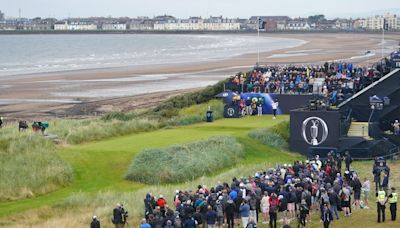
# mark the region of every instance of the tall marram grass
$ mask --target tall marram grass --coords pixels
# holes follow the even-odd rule
[[[284,138],[281,137],[281,136],[274,132],[268,129],[257,129],[250,131],[248,134],[249,137],[257,140],[261,142],[266,145],[278,148],[286,148],[288,145]]]
[[[130,180],[151,184],[170,183],[177,183],[195,179],[196,178],[229,167],[233,165],[244,156],[244,152],[242,146],[237,142],[235,138],[226,136],[219,136],[188,144],[180,145],[176,145],[162,149],[148,149],[141,152],[136,156],[129,167],[126,178]]]
[[[56,154],[54,144],[39,134],[34,134],[30,132],[19,133],[15,128],[6,128],[0,135],[0,201],[17,199],[31,197],[53,191],[70,183],[73,177],[71,167]]]
[[[154,120],[143,119],[134,119],[125,121],[113,119],[109,120],[98,119],[76,120],[62,120],[57,122],[49,131],[57,135],[68,143],[71,144],[77,144],[90,141],[94,141],[112,137],[124,135],[132,133],[143,132],[154,130],[158,128],[159,123]]]

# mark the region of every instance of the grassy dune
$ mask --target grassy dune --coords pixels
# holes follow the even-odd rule
[[[218,136],[203,140],[181,145],[174,145],[166,148],[158,149],[149,149],[141,151],[133,160],[129,167],[126,178],[130,180],[150,184],[173,183],[179,183],[195,179],[201,176],[209,174],[224,169],[226,169],[237,163],[244,155],[242,147],[233,137],[223,136]]]
[[[53,191],[61,187],[69,184],[73,180],[72,170],[68,163],[61,159],[56,152],[53,143],[45,139],[40,135],[29,132],[20,133],[14,128],[9,127],[2,130],[2,134],[0,134],[0,201],[16,200],[17,199],[34,197],[40,195]]]

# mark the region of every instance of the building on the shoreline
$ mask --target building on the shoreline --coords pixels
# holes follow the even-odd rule
[[[224,18],[220,17],[212,17],[205,19],[200,18],[202,17],[192,17],[188,19],[177,19],[159,20],[154,21],[154,30],[157,31],[237,31],[241,29],[241,23],[236,19],[232,19]]]
[[[54,25],[54,30],[65,31],[93,31],[98,29],[96,28],[98,28],[96,24],[90,22],[80,21],[71,21],[73,22],[65,21],[59,21],[61,22],[56,22]]]
[[[139,18],[133,19],[127,22],[127,29],[137,31],[149,31],[154,30],[154,22],[153,20],[148,18],[149,17],[142,17],[144,18]]]
[[[355,20],[354,20],[353,24],[353,28],[359,30],[365,30],[367,28],[367,24],[365,19],[357,19]]]
[[[311,28],[311,26],[309,22],[305,20],[301,20],[301,19],[299,20],[294,20],[288,21],[285,27],[286,30],[310,30]]]
[[[389,30],[397,30],[398,28],[398,19],[396,15],[388,13],[384,15],[378,15],[371,17],[366,18],[365,21],[365,28],[368,30],[373,30],[378,31],[376,30],[381,30],[384,28],[384,24],[387,23],[388,29]]]
[[[341,30],[353,30],[353,20],[351,19],[336,19],[335,21],[334,19],[335,26],[334,28]]]
[[[264,23],[265,21],[265,31],[271,31],[280,30],[284,30],[287,22],[293,19],[287,16],[254,16],[250,17],[249,21],[252,25],[252,29],[256,31],[259,25],[259,19],[261,19]]]
[[[123,31],[127,29],[126,23],[123,23],[115,22],[113,23],[106,23],[102,24],[102,27],[101,25],[102,30],[111,31]]]
[[[0,21],[4,21],[5,20],[5,16],[3,12],[0,10]]]
[[[17,20],[17,25],[16,29],[18,30],[31,31],[49,31],[54,29],[54,24],[56,21],[56,19],[54,18],[49,18],[43,19],[39,17],[37,17],[32,19],[23,21]]]

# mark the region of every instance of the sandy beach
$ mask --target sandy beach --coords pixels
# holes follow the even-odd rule
[[[257,60],[257,53],[253,53],[214,61],[194,63],[125,67],[69,71],[63,72],[43,73],[32,75],[22,75],[0,78],[0,113],[10,119],[24,118],[29,120],[37,118],[47,119],[57,117],[80,117],[96,115],[111,111],[128,111],[152,106],[169,97],[202,88],[241,71],[249,71]],[[343,34],[339,33],[327,34],[310,33],[312,34],[261,34],[267,36],[278,38],[291,38],[306,41],[302,46],[260,53],[260,64],[302,64],[307,65],[320,64],[326,61],[336,61],[340,60],[360,64],[377,61],[381,58],[381,34]],[[400,39],[400,34],[387,34],[385,42],[385,55],[396,49]],[[371,55],[365,55],[365,51],[371,51]]]

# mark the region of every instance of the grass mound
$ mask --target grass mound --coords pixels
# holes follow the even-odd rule
[[[116,119],[111,119],[111,117],[106,117],[110,119],[98,119],[76,120],[61,120],[54,126],[49,130],[52,133],[56,134],[70,144],[77,144],[85,142],[94,141],[128,134],[133,133],[150,131],[153,130],[158,129],[159,125],[157,121],[145,119],[120,120]],[[118,115],[120,118],[124,118]]]
[[[129,167],[126,178],[130,180],[151,184],[170,183],[177,183],[195,179],[196,178],[231,166],[244,156],[243,148],[234,138],[225,136],[219,136],[205,140],[183,145],[176,145],[163,149],[152,149],[144,150],[136,156]]]
[[[72,181],[72,168],[56,154],[54,144],[48,140],[44,139],[41,135],[28,133],[18,134],[18,132],[13,132],[15,137],[11,138],[0,137],[0,201],[11,200],[29,197],[46,193],[57,189],[68,184]]]
[[[274,132],[269,129],[256,129],[249,132],[248,137],[249,135],[249,137],[259,141],[268,146],[279,148],[286,148],[288,145],[286,140],[278,134]]]

